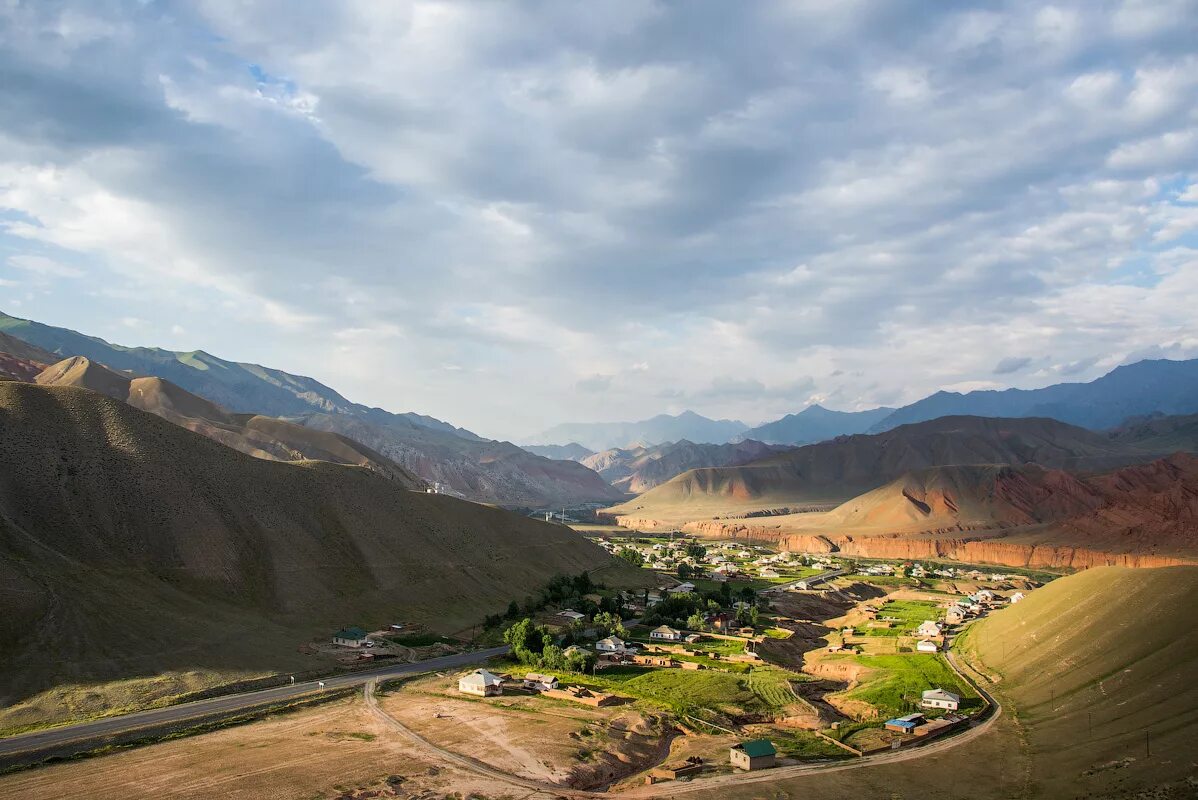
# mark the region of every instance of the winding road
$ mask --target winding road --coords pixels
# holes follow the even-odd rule
[[[252,709],[344,688],[360,686],[379,679],[464,666],[507,652],[506,646],[451,655],[418,662],[412,662],[244,693],[227,695],[26,733],[0,739],[0,757],[28,753],[34,756],[39,752],[54,750],[77,743],[85,746],[90,742],[114,735],[212,717],[234,716]]]
[[[421,749],[426,755],[484,778],[556,797],[582,798],[619,797],[655,798],[680,796],[718,788],[730,784],[740,785],[778,781],[818,773],[829,773],[908,761],[955,748],[985,734],[1002,714],[1002,705],[957,664],[951,652],[945,652],[946,658],[951,668],[976,691],[990,705],[984,719],[957,733],[922,744],[843,761],[783,766],[758,772],[726,774],[683,783],[675,782],[632,788],[615,793],[593,790],[578,790],[509,773],[478,760],[444,748],[418,734],[380,708],[374,695],[376,683],[373,679],[364,685],[365,704],[374,716]]]

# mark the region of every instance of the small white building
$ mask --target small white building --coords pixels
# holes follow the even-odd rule
[[[958,710],[961,699],[959,695],[938,688],[922,692],[921,707],[929,709],[942,709],[954,711]]]
[[[1017,591],[1011,595],[1008,599],[1009,603],[1014,604],[1020,602],[1025,596],[1023,592],[1019,592]]]
[[[672,594],[693,593],[695,589],[695,585],[689,582],[685,582],[676,586],[671,587],[666,590],[668,594]]]
[[[916,635],[922,638],[934,637],[938,637],[942,635],[942,629],[939,623],[931,620],[926,620],[917,628]]]
[[[596,651],[607,653],[621,653],[626,652],[627,648],[625,642],[619,638],[614,636],[610,636],[596,642],[595,647]]]
[[[683,633],[666,625],[662,625],[650,632],[649,638],[668,641],[681,641],[683,638]]]
[[[934,653],[938,652],[939,648],[935,642],[930,640],[922,640],[917,643],[916,648],[918,652]]]
[[[586,619],[586,615],[571,609],[568,609],[558,612],[557,616],[563,618],[571,620],[573,622],[575,622]]]
[[[478,696],[494,696],[502,694],[502,679],[484,669],[480,669],[459,678],[458,688],[460,692]]]

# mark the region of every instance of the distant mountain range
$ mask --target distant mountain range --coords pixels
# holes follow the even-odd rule
[[[688,470],[700,467],[714,467],[743,464],[763,457],[784,448],[751,440],[726,444],[701,444],[683,441],[645,447],[610,449],[584,458],[581,463],[597,472],[617,488],[630,493],[638,494],[654,487]]]
[[[905,424],[926,421],[945,416],[974,416],[1007,418],[1030,417],[1051,418],[1093,430],[1111,430],[1130,418],[1155,415],[1180,415],[1198,412],[1198,359],[1181,361],[1147,360],[1120,367],[1089,383],[1064,383],[1033,390],[981,390],[963,393],[941,391],[899,409],[883,407],[855,412],[834,411],[815,404],[774,421],[751,428],[733,420],[713,420],[690,411],[674,417],[663,415],[639,422],[617,423],[570,423],[556,426],[528,440],[540,446],[578,444],[594,451],[638,445],[647,446],[685,439],[697,443],[720,443],[750,439],[769,444],[800,445],[816,443],[845,435],[883,432]]]
[[[1198,359],[1184,361],[1162,360],[1147,360],[1120,367],[1093,381],[1086,383],[1064,383],[1033,390],[980,390],[962,394],[942,391],[893,412],[872,427],[871,432],[890,430],[900,425],[929,420],[948,415],[966,415],[996,417],[1047,417],[1094,430],[1114,428],[1132,417],[1155,414],[1176,415],[1198,412]]]
[[[589,456],[594,455],[593,451],[575,442],[562,445],[526,445],[522,448],[531,453],[548,458],[577,461],[581,461]]]
[[[314,379],[255,364],[226,361],[201,351],[181,353],[157,348],[129,348],[69,330],[0,314],[0,334],[8,335],[5,341],[34,346],[41,357],[54,361],[79,356],[111,370],[130,373],[127,377],[156,377],[220,407],[220,412],[278,419],[351,439],[444,491],[467,499],[509,506],[546,506],[621,499],[623,495],[591,470],[575,462],[549,459],[529,453],[510,443],[491,441],[432,417],[411,413],[395,413],[354,403]]]
[[[527,439],[528,445],[579,444],[595,452],[638,445],[645,446],[685,440],[690,442],[720,444],[725,443],[749,429],[745,423],[728,419],[714,420],[688,410],[676,415],[663,414],[637,422],[587,423],[567,423],[556,426]]]
[[[895,409],[884,407],[858,412],[846,412],[827,409],[815,403],[798,413],[788,415],[778,420],[751,429],[742,434],[743,439],[751,439],[771,444],[798,445],[815,443],[843,435],[863,433],[894,413]]]

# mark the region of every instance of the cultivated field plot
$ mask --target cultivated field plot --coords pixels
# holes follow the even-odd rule
[[[896,637],[901,636],[912,636],[921,623],[926,620],[937,620],[941,613],[937,603],[931,601],[909,600],[888,600],[878,610],[877,621],[881,623],[889,623],[891,627],[872,627],[868,622],[857,627],[859,635]]]
[[[863,668],[855,687],[841,695],[846,699],[865,703],[875,708],[882,718],[915,711],[923,691],[932,688],[941,688],[957,694],[963,698],[962,709],[967,710],[981,702],[976,693],[956,675],[941,655],[912,654],[865,655],[838,657],[829,660],[850,660]]]

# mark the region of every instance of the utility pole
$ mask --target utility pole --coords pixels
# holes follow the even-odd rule
[[[1145,754],[1146,758],[1151,758],[1150,743],[1150,734],[1148,730],[1145,730]]]

